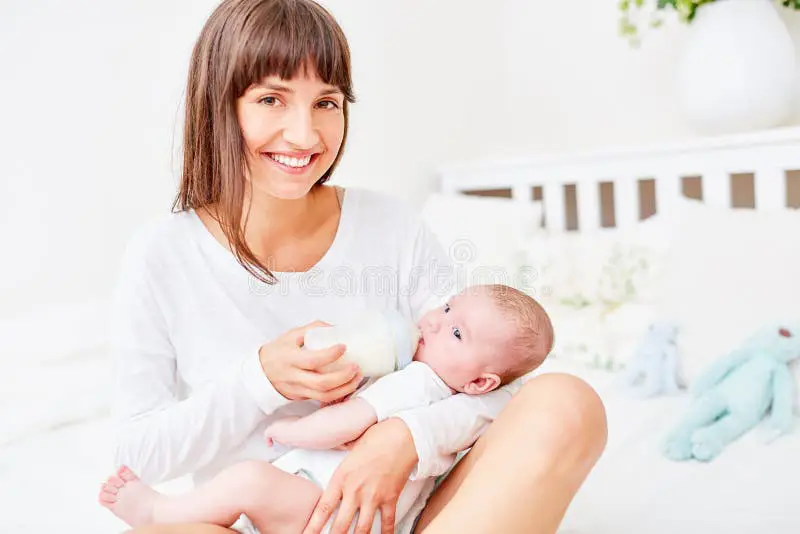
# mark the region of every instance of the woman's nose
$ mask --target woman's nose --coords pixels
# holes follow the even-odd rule
[[[283,131],[284,140],[299,149],[305,150],[313,148],[319,141],[319,136],[314,125],[312,111],[296,107],[287,116]]]

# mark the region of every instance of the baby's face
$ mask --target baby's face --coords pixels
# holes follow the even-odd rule
[[[505,347],[515,334],[513,322],[505,319],[490,297],[480,291],[470,290],[452,298],[443,306],[433,309],[422,317],[418,325],[421,331],[421,339],[414,359],[427,364],[452,388],[457,391],[463,391],[463,387],[480,376],[488,366],[496,367],[504,365],[500,358],[507,357]]]

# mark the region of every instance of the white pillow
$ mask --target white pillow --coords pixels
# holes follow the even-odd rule
[[[585,306],[598,305],[605,308],[618,306],[624,303],[655,303],[660,290],[664,263],[675,224],[675,217],[658,215],[649,218],[627,229],[604,229],[588,232],[544,232],[531,236],[526,243],[526,267],[535,277],[539,296],[547,302],[578,308]]]
[[[462,287],[482,283],[502,283],[522,289],[525,281],[520,271],[524,257],[524,241],[540,230],[542,207],[540,202],[521,202],[504,198],[457,195],[431,194],[427,199],[422,209],[422,218],[437,236],[457,268],[458,286]]]
[[[800,322],[800,210],[765,211],[711,207],[700,202],[685,200],[681,209],[683,217],[668,258],[661,312],[676,321],[680,328],[679,345],[683,370],[689,383],[707,368],[712,362],[725,355],[761,327],[775,323]]]
[[[608,370],[617,370],[623,367],[630,359],[643,334],[655,318],[656,310],[655,305],[626,303],[616,307],[607,307],[592,305],[577,309],[573,307],[555,304],[545,305],[553,323],[554,335],[554,345],[551,358],[578,363],[586,367]]]

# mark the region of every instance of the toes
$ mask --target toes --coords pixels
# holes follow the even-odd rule
[[[138,478],[127,466],[123,466],[118,469],[117,476],[125,482],[130,482],[138,480]]]
[[[119,492],[119,488],[116,486],[109,480],[109,481],[103,484],[102,487],[102,491],[115,495]]]
[[[108,478],[107,484],[114,487],[120,490],[123,486],[124,488],[125,483],[122,479],[116,476],[112,476]]]
[[[98,501],[102,504],[113,504],[117,502],[116,488],[111,487],[104,483],[101,486],[101,490],[98,496]]]

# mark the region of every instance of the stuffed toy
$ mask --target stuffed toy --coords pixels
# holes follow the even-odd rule
[[[693,459],[710,462],[730,443],[758,424],[771,407],[771,412],[766,442],[791,431],[793,415],[794,385],[788,364],[800,356],[800,327],[771,326],[758,332],[746,340],[742,346],[714,363],[692,383],[690,390],[695,397],[683,419],[667,437],[663,451],[666,457],[677,461]]]
[[[662,394],[673,394],[679,392],[678,363],[678,352],[676,344],[677,332],[677,326],[664,321],[651,324],[636,348],[622,376],[622,385],[631,389],[635,395],[643,398],[656,396]]]

